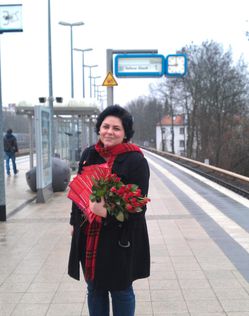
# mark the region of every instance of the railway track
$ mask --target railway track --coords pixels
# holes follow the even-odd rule
[[[166,158],[169,160],[174,162],[184,167],[209,179],[214,182],[219,184],[227,188],[248,199],[249,199],[249,178],[236,173],[231,172],[220,168],[187,158],[176,155],[169,153],[156,150],[152,148],[148,148],[144,147],[145,150],[149,151]]]

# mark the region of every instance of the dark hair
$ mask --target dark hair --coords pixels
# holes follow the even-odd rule
[[[12,132],[12,129],[8,129],[7,132],[8,134],[12,134],[13,130]]]
[[[95,129],[96,133],[99,134],[100,127],[102,123],[107,116],[113,116],[118,118],[121,120],[125,133],[126,141],[130,140],[134,134],[133,125],[133,119],[131,114],[126,110],[120,106],[118,105],[113,105],[109,106],[105,109],[98,115],[96,124]]]

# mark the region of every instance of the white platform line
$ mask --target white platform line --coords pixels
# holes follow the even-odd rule
[[[157,155],[151,152],[147,152],[152,155],[158,159],[162,160],[163,162],[171,165],[186,173],[208,185],[212,187],[218,191],[226,195],[230,198],[243,205],[248,208],[249,208],[249,200],[246,198],[240,195],[235,192],[228,189],[219,184],[212,181],[188,169],[163,157]],[[142,150],[145,152],[146,154],[146,151]]]
[[[166,170],[148,157],[145,157],[151,165],[152,165],[171,181],[176,184],[179,189],[183,192],[191,199],[209,216],[228,234],[242,247],[249,253],[249,233],[228,217],[220,211],[212,204],[195,191],[188,186],[183,182],[173,175],[173,174]]]

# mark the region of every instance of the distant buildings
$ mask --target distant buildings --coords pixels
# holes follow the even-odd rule
[[[185,156],[186,152],[187,134],[187,123],[184,114],[180,115],[177,115],[172,118],[171,116],[167,115],[163,117],[161,121],[157,124],[156,131],[156,146],[157,150],[165,151],[173,153],[178,155]]]

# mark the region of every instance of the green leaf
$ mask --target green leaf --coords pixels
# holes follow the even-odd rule
[[[91,195],[90,194],[90,198],[91,202],[95,202],[96,198],[95,200],[95,196]]]
[[[125,221],[124,220],[124,214],[121,212],[120,212],[116,215],[116,219],[121,222]]]

